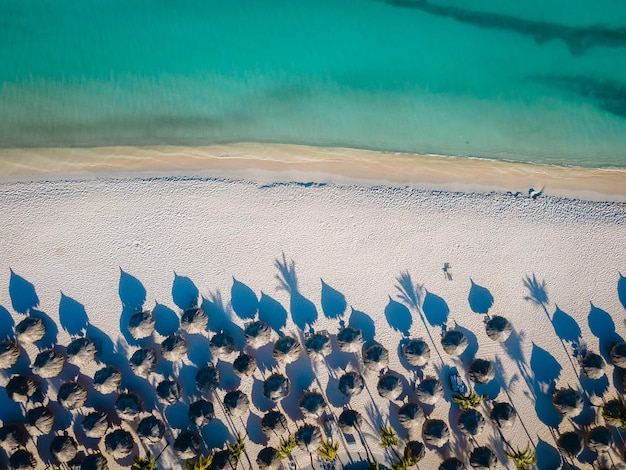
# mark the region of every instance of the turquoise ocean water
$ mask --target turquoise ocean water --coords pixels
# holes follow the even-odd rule
[[[0,0],[0,147],[177,144],[205,144],[242,141],[294,143],[482,157],[595,167],[626,167],[626,4],[621,0],[528,0],[522,3],[509,0],[431,0],[228,0],[132,0]]]

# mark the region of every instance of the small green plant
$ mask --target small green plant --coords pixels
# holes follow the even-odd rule
[[[339,443],[334,443],[330,440],[323,440],[319,449],[318,450],[318,454],[325,460],[331,461],[335,458],[338,452],[339,447]]]
[[[379,431],[381,439],[380,444],[383,449],[387,449],[393,446],[398,446],[399,442],[396,435],[394,430],[390,427],[379,426]]]
[[[626,404],[621,396],[620,396],[605,403],[602,409],[602,415],[606,423],[609,425],[617,427],[622,430],[626,430]]]
[[[536,468],[537,458],[535,451],[531,449],[529,441],[523,451],[519,449],[508,451],[504,451],[505,456],[509,459],[512,460],[516,468],[520,470],[533,470]]]
[[[297,444],[295,437],[292,435],[290,435],[286,438],[282,438],[277,448],[277,452],[281,459],[288,458]]]
[[[463,395],[456,393],[452,397],[453,401],[459,404],[462,410],[465,411],[478,407],[481,403],[487,399],[487,394],[478,395],[472,388],[467,395]]]
[[[148,452],[145,457],[140,457],[136,456],[133,461],[131,468],[131,470],[155,470],[156,466],[157,458],[152,458],[150,452]]]
[[[211,464],[212,464],[213,456],[214,455],[210,454],[205,457],[199,456],[198,460],[194,461],[185,461],[185,470],[208,470]]]
[[[242,435],[238,433],[235,442],[227,445],[227,449],[230,455],[235,462],[239,462],[242,454],[246,452],[245,445],[245,440]]]

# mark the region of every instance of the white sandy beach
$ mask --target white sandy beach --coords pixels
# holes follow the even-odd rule
[[[314,314],[314,331],[327,330],[333,337],[334,351],[325,363],[312,364],[306,356],[286,368],[272,363],[271,349],[247,350],[264,366],[250,378],[236,378],[229,361],[217,361],[223,378],[217,396],[238,387],[251,397],[250,412],[243,419],[248,434],[247,449],[253,465],[260,448],[279,443],[262,435],[259,420],[272,404],[261,396],[261,383],[273,365],[291,378],[291,393],[279,406],[290,418],[291,432],[303,421],[296,406],[303,389],[322,390],[335,417],[349,401],[337,392],[337,378],[346,369],[362,369],[357,355],[339,352],[335,337],[341,321],[360,328],[367,342],[378,341],[390,351],[389,369],[403,378],[404,393],[394,402],[377,396],[377,374],[366,376],[369,390],[351,399],[350,406],[363,414],[365,439],[379,456],[377,425],[392,425],[403,442],[421,438],[419,430],[410,433],[399,425],[395,412],[403,402],[417,400],[410,384],[415,370],[400,358],[399,344],[405,337],[424,338],[431,346],[431,359],[422,374],[441,376],[446,397],[424,411],[450,424],[452,442],[441,450],[429,446],[419,469],[436,469],[443,457],[456,455],[466,461],[474,445],[457,430],[458,404],[451,403],[447,375],[450,367],[457,367],[468,385],[467,365],[477,356],[496,363],[496,378],[475,390],[490,397],[479,409],[488,420],[492,399],[512,402],[521,419],[503,434],[516,447],[536,447],[540,469],[562,468],[555,444],[556,433],[584,429],[603,420],[591,405],[624,393],[620,373],[608,362],[604,379],[580,379],[572,343],[580,343],[608,359],[609,346],[626,337],[626,293],[618,294],[619,273],[626,274],[626,172],[622,170],[590,170],[435,157],[414,158],[360,151],[243,144],[208,148],[83,149],[0,150],[0,217],[3,222],[0,240],[0,335],[11,336],[26,307],[43,312],[58,325],[57,343],[64,346],[88,324],[86,335],[107,335],[112,343],[109,359],[129,355],[139,346],[120,333],[120,315],[128,313],[130,298],[155,312],[157,331],[140,345],[157,345],[176,328],[181,309],[197,294],[209,316],[208,332],[191,338],[189,358],[173,366],[163,360],[148,382],[156,384],[165,376],[175,377],[183,387],[183,402],[166,408],[156,401],[146,382],[125,374],[122,385],[143,394],[145,403],[168,420],[175,433],[190,426],[185,414],[190,398],[199,396],[194,384],[195,371],[209,360],[208,339],[221,329],[231,332],[241,350],[246,319],[233,310],[234,281],[249,287],[260,301],[259,315],[278,331],[302,336],[303,311]],[[514,334],[503,344],[490,341],[485,332],[485,314],[473,312],[469,301],[472,282],[487,289],[494,299],[489,315],[502,315],[513,323]],[[568,385],[584,392],[586,408],[578,419],[562,419],[551,407],[549,392]],[[429,293],[420,311],[403,307],[397,291],[398,279],[405,271]],[[216,406],[217,420],[201,429],[207,448],[220,448],[234,434],[220,408]],[[443,324],[467,333],[471,345],[461,357],[447,356],[439,342]],[[300,303],[279,285],[277,263],[282,257],[295,263]],[[498,429],[489,423],[475,441],[498,451],[499,468],[515,468],[505,457]],[[523,280],[533,276],[545,283],[548,299],[544,309],[530,301]],[[323,282],[346,301],[346,312],[332,312],[322,300]],[[2,422],[20,421],[23,411],[0,391]],[[86,406],[111,410],[113,399],[91,390]],[[363,446],[347,449],[341,440],[343,462],[366,458]],[[170,446],[159,460],[160,468],[182,468]],[[590,469],[596,455],[585,450],[573,468]],[[606,458],[618,463],[625,447],[616,434],[616,444]],[[24,361],[1,374],[4,386],[13,373],[29,370]],[[309,465],[309,455],[298,449],[293,453],[302,469]],[[54,401],[61,379],[47,380],[50,400]],[[89,381],[99,364],[81,370],[80,380]],[[98,441],[77,437],[87,447],[98,448]],[[60,376],[69,380],[78,370],[69,367]],[[530,187],[544,192],[536,198],[527,197]],[[38,350],[32,346],[25,348],[32,362]],[[43,436],[37,444],[45,449],[51,438]],[[444,263],[450,263],[451,281],[443,272]],[[164,445],[154,445],[151,453],[158,453]],[[137,439],[136,452],[146,452]],[[233,422],[243,432],[242,420]]]

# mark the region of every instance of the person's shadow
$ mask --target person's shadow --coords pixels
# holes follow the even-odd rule
[[[298,289],[297,280],[294,261],[287,262],[284,252],[281,259],[275,259],[275,265],[280,273],[275,276],[279,283],[279,287],[289,293],[290,297],[290,310],[294,324],[302,331],[306,331],[307,327],[311,327],[317,319],[318,315],[315,305],[301,294]]]
[[[132,337],[128,328],[131,316],[136,312],[141,311],[146,300],[146,290],[142,283],[135,277],[120,268],[120,278],[118,291],[122,306],[122,312],[120,318],[120,330],[129,345],[137,345],[140,343]]]

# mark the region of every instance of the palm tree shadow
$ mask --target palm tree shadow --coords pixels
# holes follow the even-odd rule
[[[263,321],[278,333],[286,326],[287,315],[287,311],[279,302],[270,296],[262,292],[258,306],[259,320]]]
[[[0,305],[0,340],[6,339],[14,337],[14,328],[15,324],[13,319],[10,313],[7,309]]]
[[[293,322],[302,331],[307,330],[307,327],[311,327],[317,319],[318,314],[315,305],[298,291],[297,280],[294,261],[287,262],[284,252],[281,259],[275,259],[275,265],[279,272],[275,277],[279,282],[279,288],[287,291],[290,295],[290,309]]]
[[[524,298],[525,300],[530,301],[540,306],[545,306],[549,303],[548,292],[547,294],[546,284],[545,280],[540,282],[537,279],[535,274],[533,272],[532,278],[528,275],[523,281],[524,285],[527,289],[529,291],[529,295]]]
[[[120,331],[129,345],[135,345],[140,344],[130,333],[128,327],[131,316],[136,312],[141,311],[146,300],[146,290],[142,283],[138,279],[120,268],[120,278],[118,291],[122,306],[122,312],[120,318]]]

